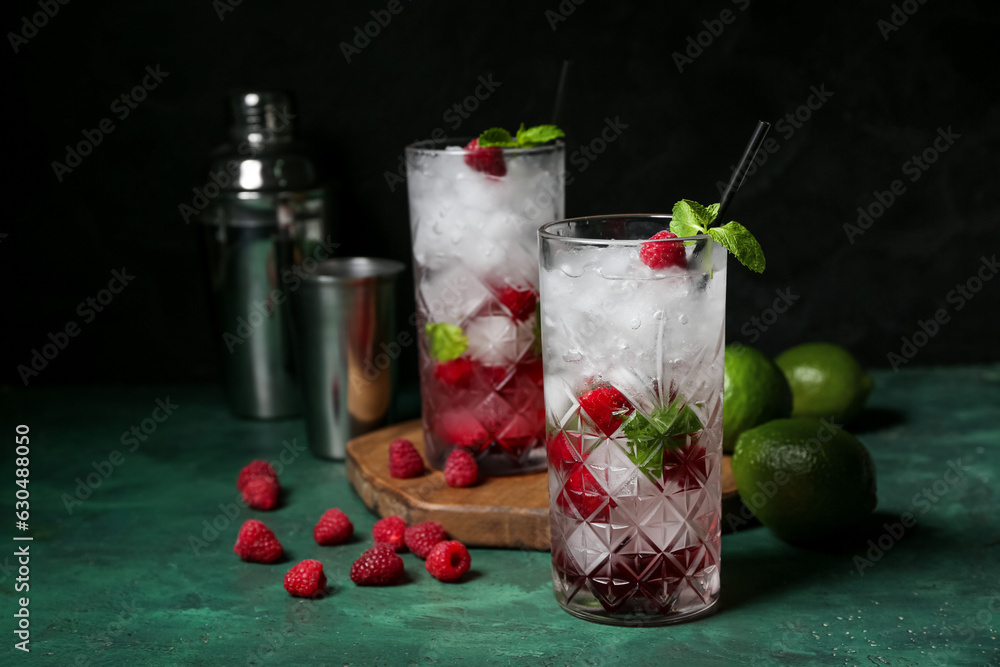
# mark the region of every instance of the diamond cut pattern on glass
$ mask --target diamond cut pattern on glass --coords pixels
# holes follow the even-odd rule
[[[526,464],[536,468],[543,445],[545,409],[541,385],[542,377],[541,361],[533,347],[535,334],[532,321],[515,321],[506,307],[498,301],[494,286],[488,285],[457,261],[453,261],[440,271],[421,270],[418,280],[418,329],[428,322],[447,322],[461,327],[468,340],[468,348],[461,358],[470,370],[458,385],[448,385],[434,375],[438,364],[428,353],[424,336],[420,342],[421,388],[425,434],[429,456],[435,465],[441,465],[453,446],[466,448],[482,462],[488,459],[494,467],[508,465],[512,471]]]
[[[653,614],[671,615],[709,604],[718,596],[720,540],[721,391],[714,395],[706,392],[704,379],[675,374],[667,385],[671,393],[687,391],[687,395],[698,400],[690,405],[707,428],[696,434],[677,439],[677,447],[662,450],[662,469],[658,471],[654,454],[639,462],[650,469],[644,472],[629,457],[630,447],[622,427],[610,435],[600,431],[589,417],[580,418],[580,407],[564,382],[546,384],[557,392],[545,398],[549,435],[550,491],[555,591],[562,603],[586,613],[623,617]],[[721,364],[722,345],[710,346],[698,359],[698,364]],[[575,541],[575,555],[560,555],[556,546],[560,535]]]

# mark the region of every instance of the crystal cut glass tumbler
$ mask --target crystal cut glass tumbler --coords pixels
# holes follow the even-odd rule
[[[542,226],[539,232],[540,287],[554,597],[567,612],[586,620],[617,625],[661,625],[706,615],[718,599],[720,587],[720,533],[726,250],[707,236],[649,241],[652,235],[669,228],[670,216],[623,215],[565,220]]]
[[[537,309],[538,292],[537,229],[541,224],[564,217],[564,146],[560,143],[528,149],[497,149],[488,159],[444,142],[423,142],[405,149],[415,276],[423,427],[427,458],[432,465],[441,469],[453,448],[464,448],[475,456],[483,475],[505,475],[542,470],[546,467],[541,362]]]

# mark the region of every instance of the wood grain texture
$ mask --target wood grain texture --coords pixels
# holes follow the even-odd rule
[[[487,478],[475,487],[455,489],[447,486],[442,472],[430,468],[422,478],[396,479],[388,475],[388,452],[390,443],[397,438],[409,438],[423,457],[424,445],[421,420],[414,420],[385,428],[357,438],[347,444],[346,466],[348,478],[364,504],[379,516],[399,515],[410,525],[426,521],[436,521],[442,524],[451,536],[469,546],[519,548],[546,550],[550,547],[548,508],[547,473]],[[723,512],[738,502],[728,456],[724,456],[722,469]]]

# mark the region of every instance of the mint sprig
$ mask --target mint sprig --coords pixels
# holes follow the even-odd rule
[[[505,148],[531,148],[565,136],[564,132],[555,125],[541,125],[526,129],[522,122],[516,134],[516,138],[503,128],[491,128],[483,132],[478,139],[478,146],[487,147],[493,146]]]
[[[754,236],[740,223],[732,221],[720,226],[711,226],[715,223],[720,203],[712,204],[706,207],[692,200],[681,200],[674,205],[670,228],[673,233],[681,237],[707,234],[723,246],[746,267],[761,274],[765,268],[765,258],[762,248]]]
[[[699,432],[703,427],[701,421],[682,397],[678,396],[670,405],[654,409],[649,418],[636,411],[624,425],[623,429],[629,444],[628,458],[648,475],[657,478],[662,478],[663,470],[663,452],[667,449],[679,449],[683,443],[678,436]]]
[[[429,339],[429,349],[431,357],[437,361],[447,362],[459,358],[468,347],[468,338],[458,326],[446,323],[427,323],[424,328]]]
[[[502,128],[490,128],[485,131],[479,136],[478,141],[479,146],[484,147],[496,146],[499,147],[516,147],[517,145],[509,131]]]
[[[565,136],[565,133],[555,125],[541,125],[526,129],[523,122],[517,132],[517,142],[521,147],[528,148],[543,144]]]

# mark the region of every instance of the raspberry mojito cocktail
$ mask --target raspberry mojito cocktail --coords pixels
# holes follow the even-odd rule
[[[547,143],[563,134],[552,126],[519,130],[515,138],[501,130],[490,130],[471,142],[422,143],[407,148],[407,173],[414,260],[424,434],[428,461],[440,469],[454,447],[472,452],[484,475],[509,474],[544,469],[545,461],[541,358],[537,316],[538,289],[537,230],[541,224],[564,217],[563,181],[564,149],[562,143]]]
[[[626,215],[560,221],[540,228],[540,278],[554,592],[559,603],[571,614],[598,622],[633,625],[666,624],[703,614],[717,602],[720,588],[720,533],[723,383],[727,249],[707,233],[678,237],[668,231],[672,216]],[[716,207],[696,207],[707,221],[692,231],[707,228]]]

